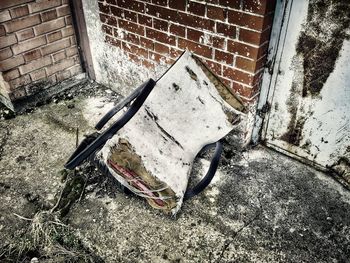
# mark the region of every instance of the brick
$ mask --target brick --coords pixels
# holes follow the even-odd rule
[[[219,0],[219,4],[225,7],[228,7],[236,9],[240,9],[240,0]]]
[[[141,64],[142,58],[138,56],[131,53],[127,53],[128,57],[129,60],[134,62],[135,63],[139,65]]]
[[[12,46],[12,50],[14,54],[18,54],[38,47],[46,44],[46,40],[45,36],[41,36],[39,37],[33,38],[19,43]]]
[[[115,16],[122,18],[124,15],[123,10],[120,8],[116,6],[111,6],[110,9],[110,13],[114,15]]]
[[[200,16],[204,16],[205,12],[205,5],[195,2],[190,2],[188,5],[187,11],[196,15]]]
[[[108,4],[115,5],[117,5],[117,0],[106,0],[105,2]],[[105,1],[99,0],[103,2]]]
[[[154,43],[154,51],[156,51],[158,53],[164,54],[168,54],[169,52],[169,47],[165,45],[158,43]]]
[[[47,75],[49,76],[59,71],[61,71],[70,67],[74,65],[74,59],[72,58],[68,58],[63,60],[62,60],[59,62],[48,67],[47,68]]]
[[[149,57],[154,61],[158,63],[165,63],[169,64],[173,63],[174,60],[166,57],[166,56],[155,53],[150,51],[149,53]]]
[[[259,90],[259,89],[256,85],[254,88],[249,86],[243,85],[239,83],[233,81],[232,84],[232,91],[233,89],[235,93],[238,93],[238,95],[246,98],[250,98],[256,94]]]
[[[113,35],[113,28],[107,25],[103,24],[102,27],[102,31],[106,33],[106,34]],[[71,35],[73,35],[72,33]]]
[[[20,66],[19,69],[21,74],[25,74],[29,72],[31,72],[40,68],[42,68],[51,64],[52,63],[51,58],[52,57],[47,56],[36,60],[34,60],[31,62],[27,64]]]
[[[229,65],[232,65],[233,61],[233,55],[230,53],[224,52],[219,50],[215,50],[215,60],[219,62],[222,62]]]
[[[56,53],[52,55],[53,61],[56,62],[61,60],[65,58],[66,58],[66,53],[67,49]]]
[[[185,11],[186,7],[186,0],[169,0],[169,7],[175,9]]]
[[[213,45],[212,43],[213,47],[221,49],[224,49],[225,47],[225,38],[224,38],[217,36],[213,36],[212,39]]]
[[[148,16],[144,15],[138,14],[138,23],[144,25],[149,26],[147,27],[152,27],[152,18]]]
[[[13,34],[10,35],[2,37],[0,37],[0,48],[3,48],[14,44],[17,43],[17,40],[15,35]]]
[[[0,37],[5,36],[6,33],[5,28],[4,26],[0,24]]]
[[[183,51],[178,49],[172,48],[170,48],[170,52],[169,53],[171,58],[173,58],[177,59],[183,52]]]
[[[72,17],[71,16],[67,16],[66,15],[65,20],[66,25],[72,25]]]
[[[124,40],[130,43],[132,43],[138,45],[140,44],[140,37],[137,35],[129,33],[125,33],[127,34],[124,34]]]
[[[65,37],[74,35],[74,30],[72,26],[66,26],[66,27],[62,29],[62,35],[63,39]]]
[[[250,30],[249,30],[242,28],[240,28],[239,33],[239,40],[243,41],[244,42],[260,46],[262,44],[269,40],[270,33],[270,29],[268,29],[261,33],[262,32],[258,32]]]
[[[264,17],[257,16],[233,10],[229,10],[228,13],[228,22],[234,24],[245,27],[255,30],[259,30],[261,31],[264,29],[265,25],[265,21]]]
[[[167,0],[152,0],[151,2],[154,4],[158,5],[167,6],[168,2]]]
[[[23,18],[15,19],[5,23],[5,28],[7,33],[12,33],[10,32],[18,31],[25,28],[31,27],[40,23],[42,23],[41,22],[39,14],[35,14],[37,15],[28,16]]]
[[[204,37],[204,33],[201,31],[195,30],[188,28],[187,29],[187,39],[192,40],[190,41],[200,42],[200,39]]]
[[[34,27],[34,31],[36,35],[40,35],[52,31],[56,30],[65,26],[65,22],[64,18],[60,18],[58,19],[43,23]]]
[[[101,23],[102,22],[112,26],[118,27],[117,19],[115,17],[103,15],[104,14],[100,14]]]
[[[216,32],[223,35],[231,38],[235,38],[236,36],[236,27],[231,25],[226,24],[218,22],[216,24]]]
[[[75,65],[70,68],[69,69],[71,73],[71,77],[72,76],[82,73],[82,69],[80,65],[78,64],[79,65]]]
[[[136,34],[144,36],[144,27],[124,20],[118,19],[119,25],[119,27]]]
[[[204,60],[205,64],[213,73],[217,75],[221,75],[222,73],[222,65],[219,63],[208,60]]]
[[[67,57],[71,57],[78,54],[78,50],[77,46],[72,46],[74,47],[70,47],[66,49],[66,55]]]
[[[154,41],[151,40],[146,38],[140,37],[140,44],[141,46],[146,48],[150,50],[154,50]]]
[[[12,56],[12,52],[10,47],[3,49],[0,50],[0,61],[4,60]]]
[[[23,30],[15,33],[17,37],[18,41],[22,41],[26,40],[30,38],[33,38],[35,36],[34,33],[33,29],[32,28],[28,28],[28,29]]]
[[[137,13],[126,10],[124,10],[124,17],[122,17],[126,20],[137,23]]]
[[[253,59],[257,59],[259,54],[259,48],[250,46],[243,43],[231,41],[232,40],[228,40],[227,45],[227,50],[241,56]]]
[[[168,30],[168,22],[163,20],[158,20],[160,19],[153,18],[153,27],[156,29],[167,32]]]
[[[243,3],[243,10],[257,14],[263,15],[269,12],[273,11],[273,10],[275,6],[276,0],[262,0],[258,1],[254,0],[244,0]]]
[[[70,15],[70,9],[68,5],[64,5],[66,6],[61,6],[57,8],[57,13],[58,17],[69,15]]]
[[[56,7],[61,5],[61,0],[40,0],[42,1],[37,1],[34,3],[29,4],[29,9],[31,13],[33,13],[37,12],[51,8]]]
[[[173,24],[171,24],[169,30],[170,33],[176,35],[176,36],[185,37],[186,32],[186,28],[182,26]]]
[[[106,14],[110,14],[111,10],[110,9],[110,5],[106,4],[104,3],[106,2],[98,2],[99,11]]]
[[[166,44],[175,45],[176,41],[174,36],[169,36],[166,34],[159,31],[154,30],[152,29],[146,28],[146,35],[147,37],[158,41]]]
[[[180,19],[178,15],[177,11],[162,7],[148,4],[147,5],[146,13],[149,15],[162,19],[169,21],[173,21],[177,22]]]
[[[71,77],[71,72],[68,70],[63,70],[65,71],[61,71],[56,73],[57,81],[62,81],[67,79]]]
[[[121,46],[121,41],[107,35],[106,37],[105,35],[105,41],[106,43],[120,48]]]
[[[221,77],[220,76],[220,81],[228,88],[230,88],[232,84],[232,81],[228,79]]]
[[[215,24],[215,22],[214,21],[209,19],[196,16],[190,14],[182,13],[179,12],[176,16],[177,17],[171,21],[173,21],[178,23],[181,24],[195,28],[197,28],[203,30],[208,30],[213,31]]]
[[[41,53],[39,49],[35,49],[35,50],[30,51],[24,54],[23,56],[26,62],[27,62],[38,59],[38,58],[42,57]]]
[[[57,18],[57,13],[55,9],[54,9],[52,10],[51,10],[41,13],[41,16],[42,22],[46,22]]]
[[[12,18],[16,18],[28,15],[29,13],[28,6],[24,5],[24,6],[17,7],[10,10],[11,16]]]
[[[15,89],[21,86],[27,85],[27,84],[31,83],[31,80],[29,75],[25,75],[10,81],[10,85],[11,89]]]
[[[226,19],[227,13],[226,15],[226,10],[224,8],[220,7],[211,6],[207,6],[207,17],[211,19],[214,19],[223,21]]]
[[[11,19],[10,12],[8,10],[4,10],[0,12],[0,23],[7,21]]]
[[[257,61],[253,60],[238,56],[236,56],[236,60],[235,65],[236,67],[241,69],[247,71],[254,73],[255,73],[256,66],[256,62]]]
[[[254,75],[249,73],[244,72],[237,69],[232,68],[224,66],[223,69],[223,76],[228,78],[248,85],[252,85],[253,83]]]
[[[132,10],[136,12],[143,13],[145,12],[145,3],[140,2],[132,0],[118,0],[117,2],[120,7],[127,9]]]
[[[19,71],[16,67],[16,69],[11,70],[3,72],[2,72],[4,80],[8,82],[9,81],[13,79],[18,78],[20,75]]]
[[[46,46],[41,48],[42,53],[44,56],[48,54],[50,54],[68,47],[70,46],[70,40],[69,38],[65,38],[65,39],[60,40]]]
[[[72,45],[76,45],[77,44],[75,36],[71,36],[70,39],[71,46]]]
[[[198,55],[203,56],[208,58],[212,58],[212,48],[194,42],[188,41],[189,40],[179,38],[178,40],[178,44],[179,48],[183,49],[187,49],[186,48],[195,53]]]
[[[145,49],[139,47],[135,45],[124,42],[122,42],[122,49],[130,53],[134,54],[138,56],[141,56],[145,58],[148,58],[148,51]]]
[[[155,64],[147,60],[142,60],[142,66],[143,66],[149,69],[154,69],[155,68]]]
[[[1,0],[0,3],[0,9],[3,9],[18,5],[34,1],[32,0]]]
[[[36,81],[41,79],[46,78],[46,73],[44,68],[41,68],[41,69],[34,71],[29,74],[31,78],[32,81]]]
[[[53,75],[47,77],[47,81],[53,85],[57,83],[57,80],[56,75],[53,74]]]
[[[54,32],[47,34],[47,39],[48,43],[49,43],[62,39],[62,33],[61,31],[57,31],[55,32]]]

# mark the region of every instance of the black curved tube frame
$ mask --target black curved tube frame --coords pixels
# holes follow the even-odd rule
[[[212,158],[209,168],[206,174],[201,180],[198,184],[191,189],[187,189],[187,190],[184,195],[184,200],[187,200],[198,194],[204,190],[210,183],[214,176],[217,170],[223,148],[223,144],[222,144],[221,140],[220,140],[215,143],[212,143],[204,146],[199,153],[201,153],[206,150],[215,146],[215,151]]]
[[[125,114],[118,119],[112,126],[102,133],[89,145],[84,147],[80,144],[78,148],[69,159],[65,166],[66,169],[73,169],[79,165],[98,149],[109,139],[130,120],[137,112],[141,107],[148,96],[154,87],[156,83],[153,79],[149,79],[145,86]],[[80,151],[77,150],[80,149]]]

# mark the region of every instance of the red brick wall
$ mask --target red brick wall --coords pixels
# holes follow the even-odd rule
[[[275,0],[198,0],[194,1],[188,0],[149,0],[145,1],[129,0],[99,0],[98,4],[100,13],[100,19],[103,24],[102,29],[105,33],[105,41],[111,45],[121,48],[128,54],[129,58],[140,64],[150,67],[162,60],[170,64],[186,48],[200,56],[214,72],[246,102],[252,102],[258,96],[262,74],[262,70],[267,53],[270,30],[272,23]]]
[[[9,97],[12,101],[37,93],[44,87],[51,86],[58,82],[69,78],[81,72],[77,46],[71,19],[71,12],[67,0],[0,0],[0,70],[3,80],[0,77],[1,93],[8,92],[2,96]]]

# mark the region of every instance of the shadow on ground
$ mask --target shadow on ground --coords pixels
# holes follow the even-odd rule
[[[80,137],[93,129],[89,113],[92,107],[105,111],[104,105],[117,98],[110,90],[98,89],[91,84],[87,92],[55,99],[51,102],[32,111],[0,122],[0,259],[5,262],[26,261],[36,258],[41,262],[79,262],[84,261],[103,262],[347,262],[350,257],[350,193],[330,177],[280,154],[260,146],[243,152],[233,141],[236,137],[233,133],[226,142],[225,155],[220,170],[211,186],[203,193],[185,203],[176,219],[151,208],[141,199],[115,191],[112,179],[105,177],[91,167],[86,167],[80,172],[86,180],[83,193],[73,201],[68,212],[57,220],[53,217],[49,219],[55,226],[56,235],[52,242],[59,244],[61,251],[37,246],[20,255],[21,249],[25,249],[23,239],[33,228],[33,219],[37,220],[41,212],[53,209],[65,184],[61,172],[64,163],[75,146],[75,133],[78,125]]]

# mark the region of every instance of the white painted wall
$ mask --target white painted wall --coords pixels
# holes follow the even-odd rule
[[[139,85],[149,78],[157,79],[169,66],[162,64],[158,65],[154,71],[138,65],[129,60],[127,56],[117,48],[106,44],[104,40],[104,33],[101,29],[102,25],[99,16],[98,0],[83,0],[83,8],[87,29],[94,69],[97,82],[105,85],[115,90],[124,96],[128,94]]]

